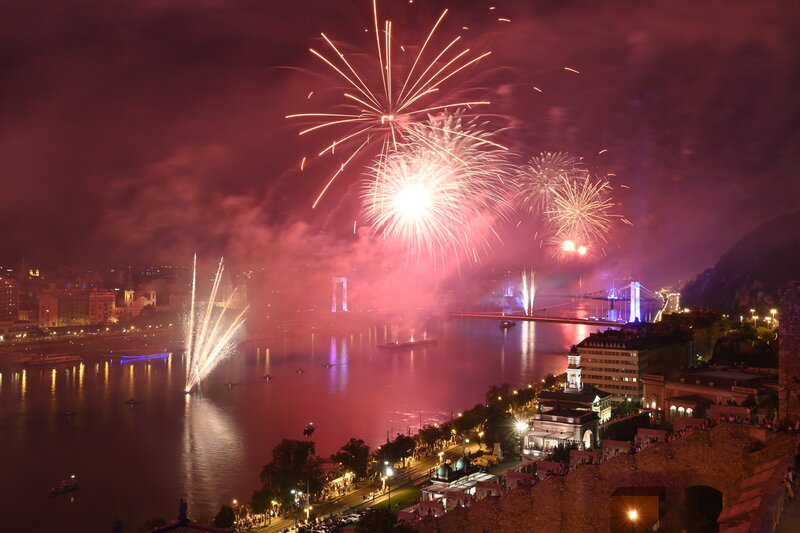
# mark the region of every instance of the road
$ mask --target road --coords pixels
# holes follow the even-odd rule
[[[332,514],[345,514],[354,510],[370,506],[386,501],[389,496],[383,495],[373,500],[364,500],[364,496],[380,488],[381,483],[375,482],[367,485],[338,499],[314,505],[314,514],[319,518],[324,518]],[[432,469],[438,467],[439,461],[438,454],[430,458],[423,459],[404,469],[395,469],[395,475],[391,481],[391,487],[393,491],[409,486],[420,484],[428,479]],[[257,528],[253,530],[262,533],[275,533],[295,525],[295,519],[280,519],[265,527]],[[454,462],[464,452],[461,444],[452,446],[445,450],[445,459],[449,459]],[[477,452],[477,446],[473,445],[468,451]]]

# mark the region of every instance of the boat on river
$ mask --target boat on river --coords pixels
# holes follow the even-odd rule
[[[405,342],[401,342],[397,341],[390,343],[378,345],[378,348],[387,349],[404,349],[413,348],[422,345],[426,345],[435,344],[438,342],[434,339],[424,339],[420,340],[413,340]]]
[[[40,355],[33,358],[26,362],[25,364],[29,366],[41,366],[59,364],[78,363],[82,362],[83,358],[77,355],[61,354],[49,354],[47,355]]]
[[[56,487],[51,488],[49,492],[51,496],[74,491],[78,489],[78,484],[75,475],[71,475],[70,478],[62,480],[59,483]]]
[[[509,329],[517,325],[517,321],[507,320],[502,320],[499,325],[500,329],[505,330]]]

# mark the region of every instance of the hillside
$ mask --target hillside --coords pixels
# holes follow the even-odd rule
[[[746,312],[751,308],[763,309],[776,306],[784,288],[789,281],[800,278],[800,212],[777,218],[761,226],[735,243],[720,259],[714,267],[706,270],[685,286],[682,291],[682,302],[688,307],[698,306],[735,314]]]

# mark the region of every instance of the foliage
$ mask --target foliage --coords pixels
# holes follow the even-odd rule
[[[275,494],[276,499],[284,503],[288,502],[290,498],[290,491],[294,489],[307,490],[312,493],[320,493],[324,483],[324,477],[321,467],[322,460],[315,455],[315,445],[313,441],[301,441],[285,439],[272,450],[273,461],[263,467],[260,476],[264,488]]]
[[[511,391],[510,385],[506,383],[492,386],[487,392],[485,396],[485,403],[490,405],[499,402],[510,401]]]
[[[357,533],[415,533],[415,529],[409,526],[403,524],[399,524],[395,513],[386,508],[373,508],[368,511],[359,521],[355,529]]]
[[[223,505],[218,513],[214,519],[212,525],[219,528],[229,528],[233,526],[235,521],[235,517],[234,510],[229,506]]]
[[[340,463],[344,469],[354,472],[356,476],[361,477],[366,476],[369,462],[370,449],[363,440],[352,438],[333,456],[334,461]]]
[[[547,374],[543,380],[542,385],[542,389],[547,390],[556,390],[559,386],[559,382],[558,377],[553,374]]]
[[[259,514],[265,513],[269,508],[274,495],[271,489],[264,487],[261,490],[253,491],[250,503],[250,506],[253,512]]]
[[[435,426],[429,425],[424,425],[420,430],[418,434],[420,444],[427,447],[433,446],[439,442],[441,438],[441,432],[440,428]]]
[[[412,455],[415,449],[416,443],[412,437],[404,435],[398,433],[394,440],[383,445],[380,449],[378,457],[381,462],[386,461],[392,464],[398,461],[403,461]]]

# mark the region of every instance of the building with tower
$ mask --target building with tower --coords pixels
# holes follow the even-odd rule
[[[584,383],[582,374],[581,351],[577,346],[573,346],[568,354],[567,381],[563,391],[543,391],[539,396],[539,402],[543,412],[560,408],[595,411],[601,424],[610,419],[612,407],[612,394]]]

